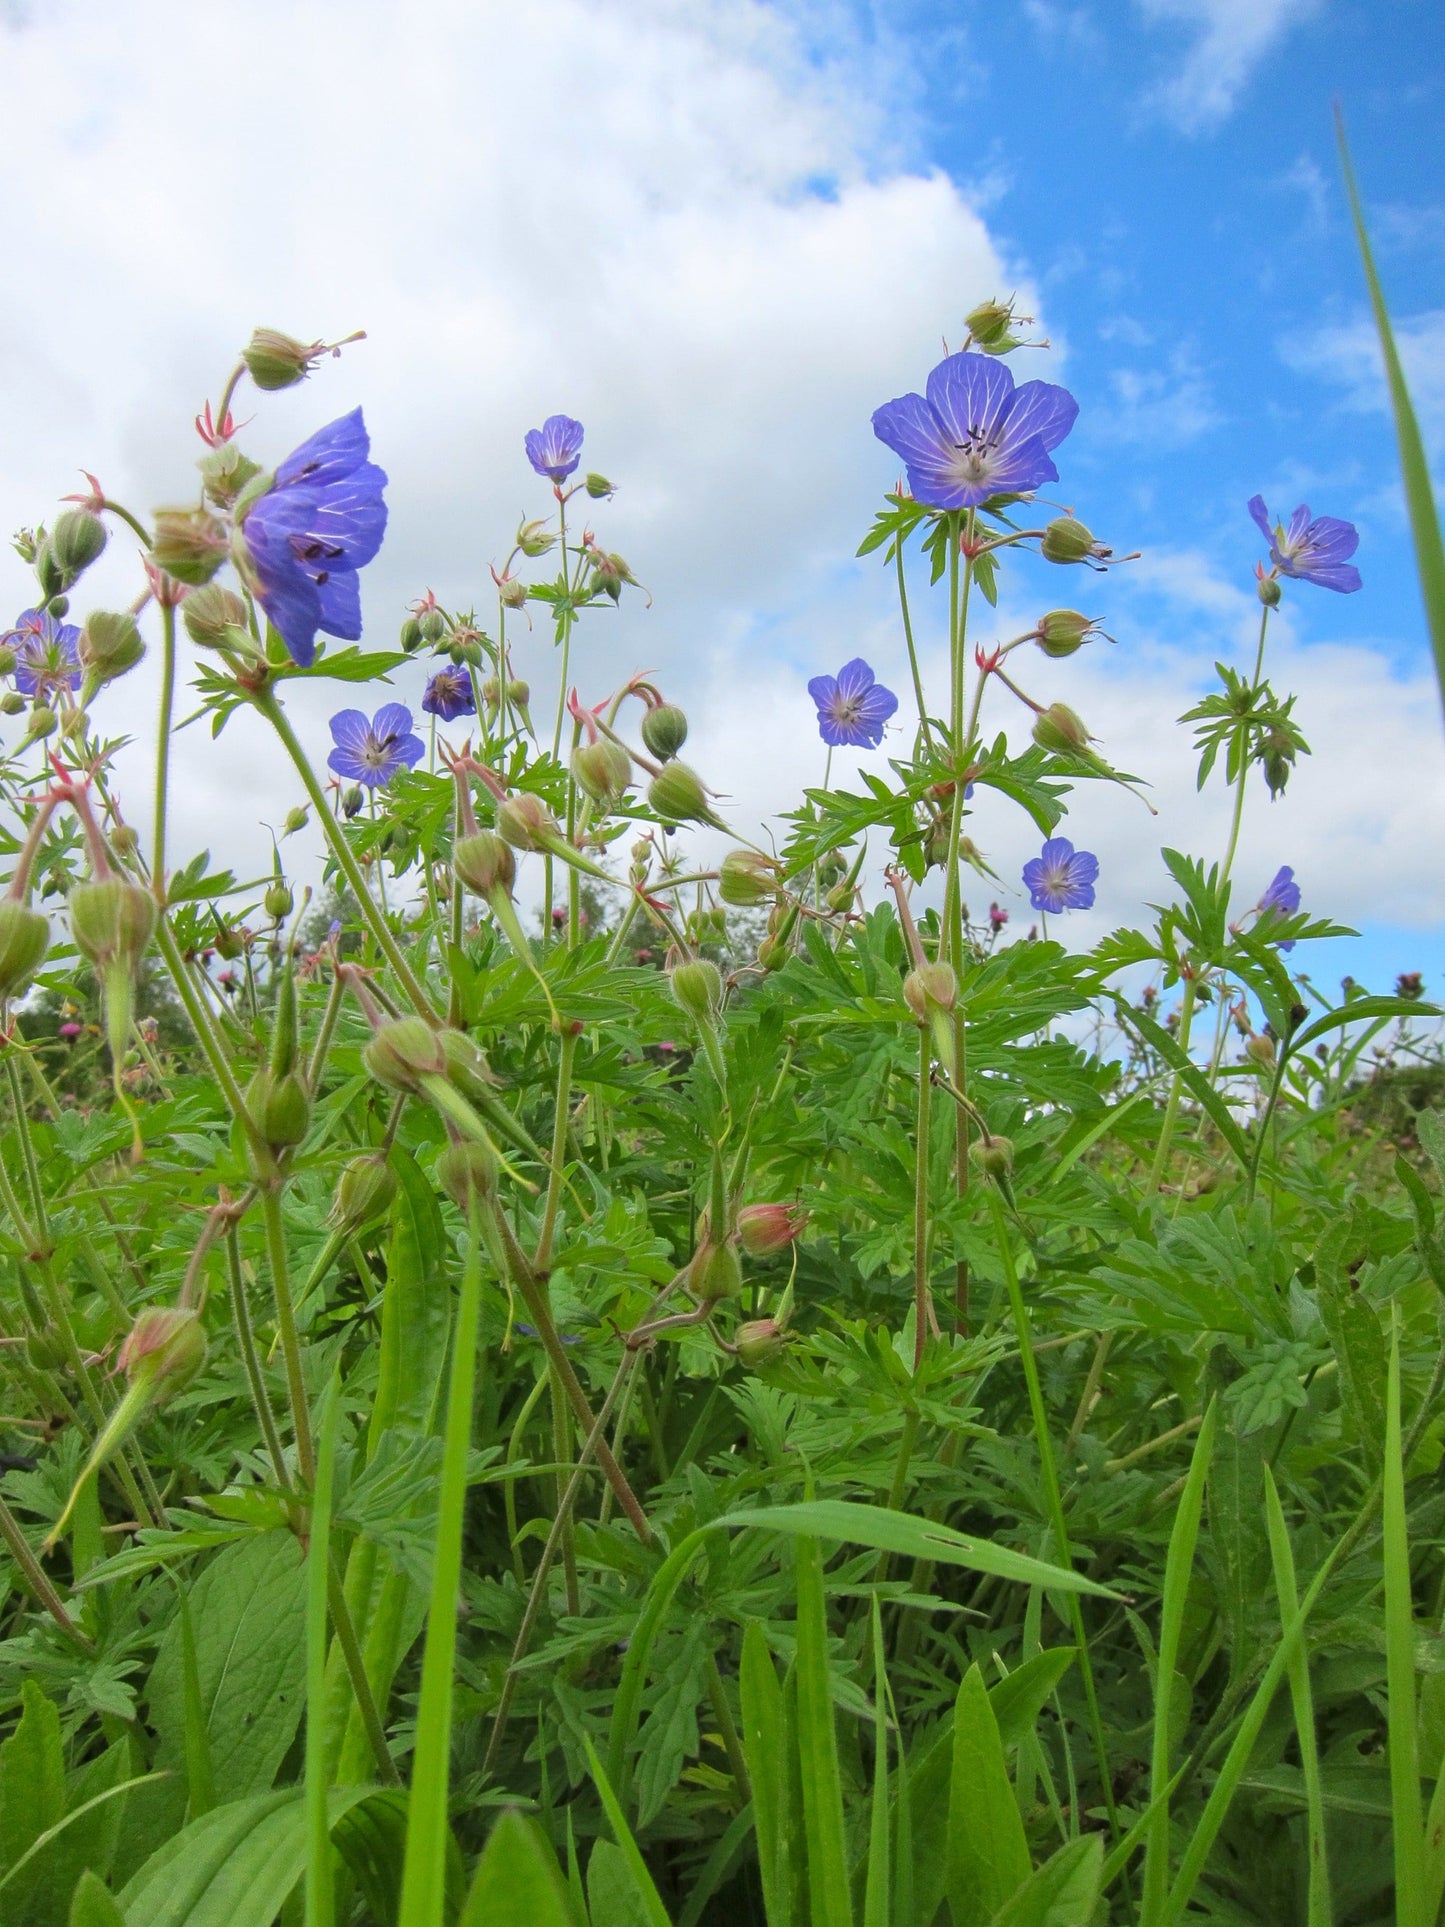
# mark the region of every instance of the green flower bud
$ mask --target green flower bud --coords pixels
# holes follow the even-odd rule
[[[504,577],[498,585],[498,596],[503,606],[515,610],[525,606],[529,593],[527,584],[518,578]]]
[[[998,1134],[989,1137],[977,1139],[970,1145],[969,1158],[985,1176],[997,1182],[1007,1180],[1013,1169],[1014,1149],[1012,1141]]]
[[[739,1295],[743,1284],[742,1266],[735,1244],[731,1240],[718,1245],[705,1238],[688,1266],[688,1288],[701,1303],[709,1304]]]
[[[719,867],[718,891],[724,903],[739,908],[752,908],[771,900],[777,893],[779,886],[778,866],[762,853],[744,849],[734,849],[724,856]]]
[[[110,839],[112,846],[117,853],[123,856],[133,855],[139,847],[139,834],[133,827],[126,824],[118,824],[111,832]]]
[[[53,1372],[62,1368],[68,1361],[68,1354],[61,1333],[55,1327],[47,1327],[27,1335],[25,1348],[27,1359],[33,1369],[42,1372]]]
[[[234,925],[223,925],[217,932],[214,942],[215,949],[223,960],[230,961],[237,959],[244,953],[245,941],[240,931]]]
[[[573,752],[571,770],[577,784],[592,801],[604,810],[611,809],[620,801],[631,780],[632,766],[631,758],[623,747],[607,738],[600,738],[595,742],[581,745]]]
[[[283,824],[283,835],[289,836],[297,833],[306,828],[309,821],[309,812],[304,806],[297,806],[288,811]]]
[[[0,676],[8,676],[15,670],[17,658],[14,649],[8,645],[0,645]]]
[[[183,584],[197,586],[207,584],[229,556],[230,546],[227,530],[217,518],[204,510],[160,510],[155,517],[151,558],[155,565]]]
[[[429,608],[419,617],[419,625],[422,637],[425,641],[434,645],[442,641],[448,632],[448,624],[445,616],[440,609]]]
[[[149,1382],[163,1386],[166,1398],[180,1391],[202,1369],[207,1353],[207,1343],[199,1314],[195,1309],[152,1307],[142,1311],[120,1349],[117,1364],[132,1383],[143,1374]]]
[[[691,821],[706,823],[716,828],[726,828],[715,815],[707,801],[707,793],[701,780],[691,768],[673,759],[667,762],[648,787],[647,798],[652,809],[665,821],[675,823]]]
[[[614,485],[602,475],[590,471],[585,477],[584,484],[587,494],[593,499],[606,499],[615,493]]]
[[[669,703],[650,705],[645,711],[639,728],[643,742],[649,753],[663,761],[675,758],[688,737],[688,722],[685,713],[679,706]]]
[[[445,1076],[447,1068],[446,1053],[438,1035],[421,1017],[404,1017],[383,1023],[363,1052],[363,1061],[370,1074],[386,1087],[414,1094],[420,1091],[420,1079],[425,1076]]]
[[[402,650],[409,654],[415,653],[423,644],[424,638],[419,620],[414,616],[408,616],[401,624],[399,639]]]
[[[11,690],[7,692],[0,700],[0,712],[9,715],[16,715],[23,711],[26,706],[25,698],[18,692]]]
[[[50,597],[46,605],[47,611],[58,619],[68,613],[70,604],[68,595],[58,594]]]
[[[462,1031],[450,1027],[442,1030],[439,1035],[446,1061],[446,1075],[450,1083],[465,1094],[486,1096],[499,1081],[494,1075],[481,1048]]]
[[[341,800],[343,816],[348,820],[353,819],[363,807],[364,795],[360,785],[352,784],[343,792]]]
[[[747,1370],[756,1370],[775,1361],[783,1352],[786,1342],[786,1333],[771,1317],[746,1322],[737,1328],[735,1340],[738,1357]]]
[[[676,1004],[699,1024],[712,1024],[722,1008],[723,990],[721,975],[716,965],[705,959],[693,959],[677,965],[671,972],[669,985]]]
[[[497,827],[502,838],[510,845],[525,852],[539,852],[546,849],[546,840],[560,837],[560,828],[542,800],[534,794],[523,792],[503,800],[497,808]]]
[[[66,740],[78,740],[84,737],[89,727],[89,718],[82,709],[72,709],[64,717],[60,724],[60,732]],[[88,692],[82,691],[82,701]]]
[[[1012,307],[988,299],[977,306],[965,316],[965,325],[977,346],[985,352],[995,351],[1008,341],[1013,320]]]
[[[1248,1057],[1262,1069],[1272,1070],[1276,1060],[1276,1051],[1274,1038],[1262,1033],[1254,1033],[1245,1042],[1245,1051]]]
[[[457,840],[453,853],[453,871],[463,886],[477,896],[488,898],[498,886],[510,893],[515,876],[515,858],[512,850],[501,837],[490,831],[483,830]]]
[[[46,917],[15,898],[0,899],[0,998],[8,998],[22,991],[28,984],[44,960],[49,943],[49,923]]]
[[[267,888],[263,897],[263,906],[268,916],[278,924],[284,921],[291,913],[294,906],[294,897],[291,889],[284,879],[279,879],[272,882]]]
[[[905,1002],[920,1022],[926,1022],[934,1010],[952,1012],[957,1001],[957,981],[953,968],[946,962],[930,961],[910,971],[904,981],[902,991]]]
[[[309,1127],[311,1106],[309,1096],[299,1076],[293,1071],[275,1076],[269,1068],[256,1072],[247,1089],[247,1106],[263,1139],[274,1151],[301,1143]]]
[[[1057,609],[1049,612],[1040,619],[1034,635],[1044,653],[1055,659],[1067,657],[1077,651],[1095,628],[1095,620],[1069,609]]]
[[[545,522],[541,520],[524,521],[519,527],[515,545],[528,558],[535,558],[547,553],[556,542],[556,536],[547,532]]]
[[[270,392],[283,390],[304,380],[321,350],[319,343],[307,345],[277,330],[256,328],[242,356],[252,380],[259,389]]]
[[[1080,563],[1097,553],[1094,538],[1086,526],[1072,516],[1053,519],[1045,528],[1041,542],[1040,552],[1044,559],[1060,564]]]
[[[1033,739],[1040,747],[1057,753],[1084,756],[1088,755],[1091,738],[1081,718],[1065,704],[1055,702],[1037,716],[1033,729]]]
[[[758,951],[758,963],[765,971],[772,973],[782,968],[791,954],[790,938],[782,935],[769,935],[760,943]]]
[[[80,576],[100,555],[106,546],[107,531],[99,517],[87,508],[73,508],[60,515],[48,539],[48,548],[61,580],[61,591],[69,589]]]
[[[248,610],[241,597],[217,584],[210,584],[188,596],[182,606],[182,621],[191,640],[199,646],[223,648],[250,653],[255,646],[248,627]]]
[[[113,681],[138,663],[145,654],[145,644],[139,633],[134,616],[128,612],[96,611],[86,619],[78,643],[78,654],[86,673],[85,684],[87,691]]]
[[[1267,608],[1272,609],[1280,605],[1282,597],[1282,587],[1276,576],[1261,574],[1257,580],[1257,593],[1259,601]]]
[[[37,703],[31,710],[27,727],[27,740],[42,739],[52,734],[57,726],[57,717],[54,709],[47,704]]]
[[[67,897],[72,937],[78,949],[99,969],[114,964],[132,972],[153,935],[156,918],[156,901],[146,888],[119,875],[73,884]]]
[[[445,1195],[463,1211],[468,1211],[474,1199],[485,1199],[495,1195],[498,1167],[495,1154],[490,1147],[470,1139],[453,1141],[438,1157],[435,1168],[437,1181]]]
[[[235,443],[223,442],[211,449],[197,464],[206,498],[216,507],[231,508],[247,485],[262,472],[260,465],[245,456]]]
[[[397,1192],[397,1180],[385,1156],[379,1152],[360,1154],[346,1165],[338,1182],[331,1214],[331,1223],[354,1230],[367,1226],[386,1215]]]

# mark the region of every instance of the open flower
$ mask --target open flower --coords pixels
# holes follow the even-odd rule
[[[14,678],[18,689],[24,694],[47,702],[61,690],[76,691],[84,680],[78,652],[80,632],[76,625],[63,624],[45,610],[33,609],[21,613],[12,629],[0,636],[0,645],[12,648],[15,654]]]
[[[413,732],[412,712],[401,704],[384,704],[370,720],[359,710],[344,710],[331,717],[330,726],[336,746],[328,757],[329,767],[341,777],[372,788],[385,785],[402,766],[412,767],[424,754],[424,743]]]
[[[875,748],[881,743],[884,725],[897,709],[897,695],[876,681],[873,670],[859,657],[846,663],[836,675],[811,678],[807,688],[817,707],[820,736],[831,748],[844,745]]]
[[[548,418],[540,429],[528,430],[524,443],[527,456],[535,472],[559,484],[577,468],[585,431],[581,423],[565,415],[559,414]]]
[[[1045,843],[1040,855],[1024,865],[1022,875],[1033,909],[1049,913],[1091,908],[1095,900],[1094,886],[1099,874],[1098,859],[1091,853],[1077,850],[1068,838],[1053,838]]]
[[[1256,905],[1258,914],[1263,918],[1273,913],[1281,917],[1292,916],[1299,912],[1301,905],[1301,893],[1291,866],[1281,866]],[[1295,940],[1288,939],[1277,943],[1281,951],[1293,950]]]
[[[1299,505],[1291,517],[1287,528],[1281,524],[1271,525],[1263,498],[1257,494],[1247,503],[1249,513],[1269,543],[1271,560],[1277,573],[1342,593],[1354,593],[1363,586],[1359,570],[1348,561],[1358,547],[1358,533],[1353,524],[1331,516],[1311,519],[1308,505]]]
[[[872,416],[875,435],[906,461],[909,487],[916,500],[937,509],[970,508],[1001,492],[1024,493],[1059,478],[1049,454],[1071,431],[1079,406],[1067,389],[1037,380],[1016,387],[1011,372],[998,358],[965,352],[946,357],[929,375],[925,396],[909,394],[884,404]]]
[[[370,444],[360,407],[314,434],[279,465],[271,489],[253,502],[243,520],[244,549],[237,557],[243,572],[254,578],[255,593],[294,661],[304,668],[313,663],[317,631],[346,640],[358,640],[362,633],[358,570],[376,555],[385,531],[388,511],[381,495],[388,478],[383,470],[368,460]]]
[[[453,666],[439,670],[429,678],[421,702],[422,710],[445,721],[450,721],[461,715],[475,713],[475,702],[469,673],[464,667]]]

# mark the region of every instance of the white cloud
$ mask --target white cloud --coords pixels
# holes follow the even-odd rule
[[[1166,368],[1118,368],[1109,377],[1110,402],[1090,411],[1089,432],[1105,441],[1162,450],[1187,446],[1217,426],[1221,420],[1208,381],[1186,344],[1172,351]],[[1100,334],[1125,335],[1125,318],[1106,324]]]
[[[1389,404],[1377,331],[1370,315],[1362,314],[1349,322],[1326,325],[1304,335],[1283,337],[1278,348],[1284,362],[1297,371],[1312,374],[1335,387],[1342,405],[1363,412],[1387,412]],[[1445,312],[1445,308],[1391,320],[1414,406],[1427,441],[1445,441]]]
[[[1190,42],[1177,69],[1151,92],[1147,103],[1187,133],[1203,132],[1226,118],[1266,55],[1280,42],[1291,27],[1314,11],[1318,0],[1138,0],[1145,19],[1152,24],[1177,23],[1190,32]]]

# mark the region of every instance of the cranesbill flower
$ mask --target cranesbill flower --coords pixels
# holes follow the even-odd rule
[[[1354,593],[1363,585],[1360,573],[1347,559],[1355,553],[1359,538],[1355,526],[1341,519],[1329,517],[1311,518],[1308,505],[1299,505],[1291,517],[1287,528],[1281,524],[1271,525],[1263,498],[1257,494],[1247,503],[1249,513],[1269,543],[1271,560],[1278,573],[1342,593]]]
[[[388,513],[381,495],[388,478],[383,470],[368,460],[370,444],[360,407],[314,434],[279,465],[271,489],[252,503],[243,520],[244,552],[238,559],[244,572],[254,576],[255,593],[294,661],[304,668],[313,663],[317,631],[346,640],[358,640],[362,634],[358,570],[375,556],[383,539]]]
[[[329,767],[340,776],[371,788],[385,785],[401,766],[412,766],[424,755],[424,743],[413,732],[413,714],[403,705],[389,704],[382,706],[370,720],[359,710],[344,710],[331,717],[330,726],[336,746],[328,757]]]
[[[836,677],[824,675],[809,680],[808,690],[817,707],[820,736],[831,748],[844,745],[875,748],[881,743],[884,725],[897,709],[898,699],[893,692],[875,681],[874,672],[860,657],[845,664]]]
[[[12,628],[0,636],[0,644],[13,649],[16,658],[14,672],[17,688],[24,694],[47,701],[62,689],[73,691],[79,689],[83,679],[78,650],[80,631],[77,626],[63,623],[39,608],[23,611]]]
[[[1024,865],[1022,875],[1033,909],[1049,913],[1091,908],[1095,900],[1094,886],[1099,874],[1098,859],[1091,853],[1077,850],[1067,838],[1053,838],[1045,843],[1039,856]]]
[[[421,702],[422,711],[436,716],[444,721],[450,721],[461,715],[475,713],[475,702],[470,676],[464,667],[442,668],[429,678]]]
[[[527,456],[535,472],[559,484],[577,468],[585,431],[581,423],[565,415],[559,414],[548,418],[540,429],[528,430],[524,443]]]
[[[1301,893],[1291,866],[1281,866],[1261,897],[1256,907],[1260,917],[1272,912],[1283,917],[1297,914],[1301,906]],[[1277,947],[1283,951],[1292,950],[1295,939],[1280,941]]]
[[[1010,369],[995,357],[965,351],[948,357],[930,372],[924,396],[909,394],[884,404],[872,416],[875,435],[905,460],[910,490],[917,501],[942,510],[972,507],[1001,492],[1024,493],[1059,478],[1049,454],[1070,432],[1079,410],[1075,399],[1065,388],[1035,380],[1016,387]]]

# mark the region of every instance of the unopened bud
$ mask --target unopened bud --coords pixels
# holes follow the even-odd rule
[[[1280,605],[1282,597],[1282,588],[1278,579],[1273,574],[1259,576],[1257,580],[1257,596],[1263,606],[1272,609]]]
[[[1076,652],[1096,626],[1094,620],[1076,611],[1065,609],[1058,609],[1049,612],[1040,619],[1034,636],[1044,653],[1056,659],[1066,657]]]
[[[809,1212],[799,1206],[776,1202],[744,1206],[737,1214],[737,1231],[744,1250],[751,1256],[758,1257],[769,1255],[785,1249],[796,1241],[807,1224]]]
[[[497,827],[502,838],[510,845],[525,852],[537,852],[546,849],[546,841],[560,836],[559,826],[540,797],[525,791],[502,800],[497,809]]]
[[[517,577],[504,577],[498,585],[498,597],[503,606],[514,610],[522,608],[528,600],[528,585]]]
[[[0,676],[7,676],[13,673],[16,666],[17,658],[15,650],[7,644],[0,646]]]
[[[605,737],[595,742],[581,745],[574,751],[571,761],[572,774],[578,785],[591,800],[604,810],[614,807],[621,799],[631,781],[632,763],[627,751],[618,744]]]
[[[125,824],[118,824],[111,830],[110,839],[113,849],[121,856],[132,856],[139,847],[139,834],[132,826]]]
[[[182,621],[191,640],[199,646],[224,648],[249,652],[254,646],[249,632],[247,607],[241,597],[216,583],[200,589],[186,599],[182,607]]]
[[[306,378],[320,350],[318,344],[305,344],[293,337],[274,329],[256,328],[242,356],[252,381],[263,391],[274,392],[293,386]]]
[[[228,534],[223,524],[206,510],[159,510],[154,521],[151,561],[176,580],[186,585],[199,586],[208,583],[227,558],[230,547]]]
[[[1040,552],[1044,559],[1061,564],[1082,563],[1094,553],[1095,545],[1093,536],[1086,526],[1073,517],[1059,517],[1047,524],[1042,536]]]
[[[547,553],[557,540],[556,536],[547,532],[545,523],[541,520],[523,521],[519,527],[516,539],[516,547],[529,558],[535,558]]]
[[[677,965],[670,973],[670,990],[680,1008],[700,1024],[712,1024],[722,1008],[723,990],[721,976],[717,966],[705,959],[693,959]]]
[[[756,1370],[775,1361],[783,1352],[786,1342],[786,1333],[771,1317],[746,1322],[737,1328],[734,1341],[740,1362],[749,1370]]]
[[[353,784],[342,793],[341,804],[343,816],[349,820],[354,818],[362,809],[364,801],[363,791],[359,785]]]
[[[351,1229],[359,1229],[376,1221],[388,1212],[397,1190],[397,1179],[383,1153],[363,1153],[351,1160],[344,1169],[338,1182],[331,1214],[331,1223]]]
[[[996,1134],[975,1140],[970,1147],[969,1154],[971,1160],[983,1174],[996,1182],[1008,1179],[1013,1169],[1014,1147],[1012,1141],[1005,1137]]]
[[[1088,747],[1091,740],[1088,730],[1076,712],[1063,703],[1054,703],[1037,716],[1032,732],[1035,743],[1046,750],[1078,756],[1088,754]]]
[[[275,1077],[270,1070],[264,1069],[257,1072],[247,1089],[247,1106],[263,1139],[274,1151],[301,1143],[309,1127],[311,1105],[304,1084],[294,1071]]]
[[[91,963],[101,968],[114,964],[132,972],[152,937],[156,918],[156,900],[146,888],[119,876],[74,883],[67,898],[73,941]]]
[[[585,477],[584,484],[587,494],[593,499],[604,499],[610,497],[615,491],[614,485],[605,477],[595,472],[588,472]]]
[[[649,753],[665,762],[676,757],[688,736],[688,721],[685,713],[677,704],[661,703],[649,706],[644,713],[640,727],[643,742]]]
[[[995,352],[1003,345],[1008,344],[1013,318],[1011,307],[993,300],[986,300],[965,315],[965,325],[977,346],[985,352]]]
[[[903,983],[902,992],[905,1002],[921,1023],[927,1021],[933,1010],[953,1011],[957,997],[957,980],[952,966],[943,961],[928,961],[909,972]]]
[[[469,1210],[474,1199],[485,1199],[495,1194],[498,1168],[495,1153],[487,1146],[469,1139],[452,1142],[438,1157],[436,1164],[436,1178],[443,1192],[463,1211]]]
[[[21,992],[28,984],[44,960],[49,943],[49,925],[46,917],[15,898],[0,899],[0,998],[9,998]]]
[[[442,1030],[439,1035],[446,1061],[446,1073],[449,1083],[467,1095],[485,1094],[499,1081],[492,1072],[482,1049],[463,1031],[450,1027]]]
[[[774,972],[782,968],[791,954],[790,938],[782,935],[768,935],[759,945],[757,960],[761,968],[770,973]]]
[[[718,891],[724,903],[739,908],[756,907],[772,899],[779,888],[778,866],[761,852],[736,848],[724,856],[719,867]]]
[[[400,646],[405,653],[410,654],[415,653],[423,644],[423,637],[420,623],[415,616],[408,616],[401,624],[399,635]]]
[[[86,671],[86,688],[98,687],[119,677],[140,661],[145,652],[145,645],[139,633],[134,616],[128,612],[96,611],[88,617],[81,631],[78,644],[79,659]]]
[[[741,1263],[736,1247],[731,1241],[715,1244],[705,1239],[696,1252],[688,1268],[688,1289],[701,1303],[709,1304],[738,1295],[742,1288],[743,1280]]]
[[[164,1386],[163,1396],[173,1395],[194,1377],[204,1364],[208,1347],[199,1314],[195,1309],[152,1307],[142,1311],[120,1349],[117,1364],[132,1383],[143,1374],[149,1382]]]
[[[0,700],[0,712],[9,715],[15,715],[21,713],[26,707],[25,699],[19,692],[12,690],[7,692]]]
[[[309,812],[304,806],[295,806],[287,814],[283,823],[283,834],[289,836],[297,833],[306,828],[309,821]]]
[[[106,528],[97,515],[85,508],[73,508],[60,515],[48,539],[48,548],[59,576],[61,592],[69,589],[105,549],[107,538]]]
[[[488,898],[496,888],[501,887],[510,893],[515,876],[515,859],[512,849],[494,832],[482,830],[458,840],[453,850],[453,870],[463,886],[477,896]]]
[[[38,703],[31,709],[27,727],[27,736],[29,740],[43,739],[54,733],[57,726],[57,717],[54,709],[47,704]]]
[[[1250,1036],[1245,1043],[1245,1052],[1252,1061],[1263,1069],[1272,1069],[1276,1061],[1276,1050],[1273,1038],[1266,1034],[1257,1033]]]
[[[445,1076],[447,1065],[445,1051],[435,1031],[421,1017],[404,1017],[382,1024],[362,1053],[365,1066],[377,1081],[390,1088],[414,1094],[420,1090],[420,1079],[425,1076]]]
[[[425,641],[434,645],[440,642],[448,634],[448,623],[442,611],[436,608],[426,609],[419,619],[419,626],[422,637]]]
[[[276,923],[283,922],[291,913],[294,906],[294,897],[290,886],[283,880],[278,880],[269,885],[263,896],[263,906],[268,916]]]
[[[693,769],[675,760],[666,763],[658,775],[651,780],[647,794],[649,804],[664,821],[675,823],[693,821],[724,827],[715,816],[708,803],[706,789]]]

